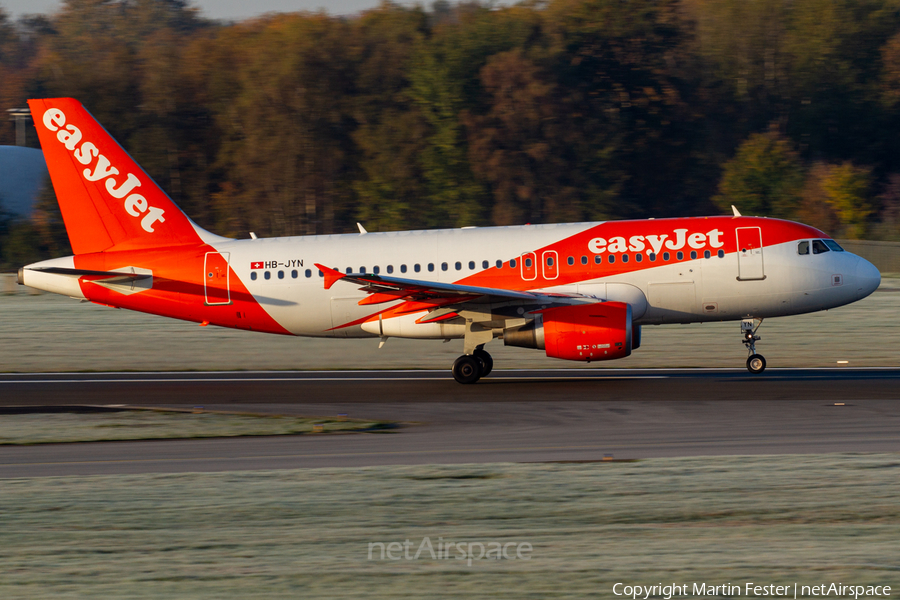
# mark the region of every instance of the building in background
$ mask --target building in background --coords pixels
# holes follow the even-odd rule
[[[28,109],[9,109],[10,119],[16,123],[16,146],[0,146],[0,210],[21,217],[30,217],[38,196],[44,185],[49,183],[47,167],[41,150],[27,147],[26,124],[31,117]]]

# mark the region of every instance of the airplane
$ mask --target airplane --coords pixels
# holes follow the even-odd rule
[[[81,300],[210,325],[283,335],[344,338],[463,339],[463,354],[453,363],[452,373],[457,382],[470,385],[491,372],[494,362],[484,346],[498,337],[506,345],[543,350],[548,357],[587,362],[623,359],[640,347],[643,325],[739,320],[750,373],[763,373],[767,363],[755,346],[763,319],[829,309],[861,300],[880,286],[880,273],[871,263],[844,250],[825,233],[807,225],[779,219],[734,215],[416,231],[368,232],[359,224],[359,234],[239,239],[222,238],[199,227],[167,196],[77,100],[65,98],[28,101],[74,255],[30,264],[18,270],[18,283]]]

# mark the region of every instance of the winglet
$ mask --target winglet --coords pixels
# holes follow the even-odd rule
[[[738,210],[735,205],[731,205],[731,207],[733,211],[733,216],[737,217],[741,217],[742,216],[740,212]]]
[[[359,228],[360,235],[363,235],[368,233],[361,223],[357,222],[358,230]]]
[[[330,268],[317,263],[314,264],[324,274],[324,289],[330,289],[334,283],[343,278],[345,275],[339,271]]]

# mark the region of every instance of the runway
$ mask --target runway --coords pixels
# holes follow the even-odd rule
[[[900,385],[900,368],[839,369],[770,369],[761,375],[753,375],[742,369],[610,369],[506,370],[494,372],[474,385],[463,386],[454,382],[448,370],[372,371],[310,371],[99,373],[0,374],[0,406],[22,405],[108,404],[112,403],[192,405],[196,404],[283,403],[287,410],[313,402],[364,403],[397,402],[493,402],[556,401],[578,399],[602,401],[635,399],[683,401],[707,398],[718,400],[792,400],[815,397],[827,401],[844,401],[864,391],[867,398],[897,399]]]
[[[395,464],[585,461],[675,456],[900,451],[900,369],[771,369],[759,377],[734,369],[684,370],[573,369],[538,371],[498,371],[474,386],[459,386],[446,371],[273,372],[0,374],[0,407],[128,404],[142,406],[201,406],[210,409],[283,414],[336,415],[397,421],[405,424],[391,433],[53,445],[0,448],[0,477],[272,469],[310,467],[359,467]]]

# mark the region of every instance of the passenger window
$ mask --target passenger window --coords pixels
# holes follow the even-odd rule
[[[649,260],[652,262],[655,262],[656,260],[656,254],[651,252],[648,256],[649,256]]]
[[[669,261],[670,259],[670,253],[668,252],[664,252],[663,256],[663,260],[665,261]]]
[[[682,251],[678,251],[676,257],[677,255],[677,260],[683,260],[684,256],[683,252]]]
[[[641,254],[636,254],[635,257],[635,261],[638,262],[642,262],[643,258],[643,255]]]
[[[575,264],[574,257],[570,256],[567,259],[567,264],[571,266]]]
[[[532,260],[529,258],[525,258],[524,261],[524,265],[526,268],[530,268],[532,265]]]
[[[360,273],[364,274],[368,271],[366,271],[366,267],[362,266],[361,268],[360,266]]]
[[[293,279],[297,279],[298,277],[298,271],[296,270],[292,270],[291,272],[291,276]]]
[[[323,271],[319,270],[318,271],[318,276],[321,278],[325,277]]]
[[[705,250],[707,251],[704,251],[704,258],[708,259],[711,258],[711,253],[709,250]]]
[[[346,269],[346,273],[349,274],[353,273],[352,272],[352,268],[351,267],[347,267]]]
[[[278,279],[284,279],[284,271],[278,271]]]
[[[497,260],[496,263],[496,268],[498,269],[502,268],[503,264],[503,261],[501,260]]]
[[[488,269],[489,267],[489,261],[485,260],[482,263],[482,269]]]
[[[817,254],[824,253],[829,251],[829,249],[822,240],[817,239],[812,241],[813,254]]]
[[[305,273],[305,277],[307,278],[311,278],[312,274],[311,270],[310,269],[306,269]]]
[[[462,263],[457,261],[455,264],[455,269],[458,271],[462,269]]]
[[[268,280],[271,278],[271,273],[267,271],[264,273],[264,277],[267,281]]]
[[[697,257],[698,256],[696,251],[691,251],[691,255],[690,253],[691,259],[696,259]]]
[[[402,273],[406,273],[407,271],[407,266],[404,264],[403,263],[400,267],[400,272]]]
[[[583,265],[587,265],[588,263],[588,257],[586,256],[582,256],[581,259],[581,264]]]
[[[429,263],[428,266],[428,270],[429,272],[433,272],[435,269],[435,267],[433,263]]]
[[[717,255],[720,258],[724,258],[725,254],[724,250],[720,250],[722,249],[718,250]]]
[[[469,264],[469,268],[470,270],[474,270],[476,268],[475,263],[474,261],[470,261]]]
[[[510,268],[516,268],[517,264],[517,262],[515,259],[511,259],[510,262]]]
[[[629,255],[625,254],[623,254],[622,258],[622,262],[626,264],[629,260]]]
[[[552,256],[547,256],[546,261],[547,266],[553,266],[554,261]]]
[[[602,264],[602,255],[595,255],[595,264]]]
[[[374,266],[373,269],[373,274],[379,274],[380,272],[380,267],[378,266]]]
[[[615,256],[611,254],[608,257],[608,262],[611,264],[615,262]]]
[[[448,263],[445,262],[441,264],[441,267],[442,271],[447,271],[448,269]]]
[[[809,255],[809,240],[803,240],[798,243],[798,255]]]
[[[386,270],[388,274],[392,274],[394,270],[393,266],[392,265],[388,265],[386,268]]]
[[[257,272],[253,271],[255,272],[251,272],[251,280],[254,280],[254,282],[257,278]]]

